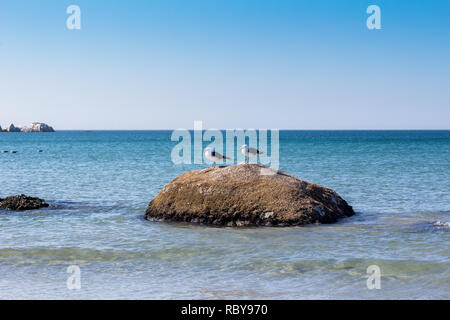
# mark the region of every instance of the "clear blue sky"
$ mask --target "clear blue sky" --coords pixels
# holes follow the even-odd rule
[[[450,1],[392,0],[388,1],[316,0],[305,1],[295,0],[164,0],[152,1],[46,0],[40,1],[0,0],[0,124],[27,124],[33,121],[44,121],[59,129],[153,129],[192,128],[194,120],[203,120],[206,128],[347,129],[450,129]],[[381,30],[368,30],[366,26],[366,7],[372,3],[381,7]],[[66,25],[66,9],[71,3],[81,7],[81,30],[67,30]]]

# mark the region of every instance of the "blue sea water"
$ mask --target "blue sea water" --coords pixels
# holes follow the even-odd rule
[[[171,142],[171,131],[60,131],[55,133],[0,133],[0,150],[18,150],[16,154],[0,152],[0,197],[23,193],[44,198],[51,204],[51,208],[27,212],[0,211],[0,298],[5,299],[79,299],[83,298],[202,299],[399,299],[450,299],[450,131],[280,131],[280,169],[303,179],[335,189],[358,213],[335,224],[285,228],[218,228],[195,225],[150,222],[143,219],[146,207],[164,185],[183,172],[205,167],[209,165],[174,165],[170,156],[176,142]],[[81,269],[81,289],[69,290],[66,283],[69,275],[66,268],[75,264]],[[378,265],[381,271],[381,288],[370,290],[366,284],[369,265]]]

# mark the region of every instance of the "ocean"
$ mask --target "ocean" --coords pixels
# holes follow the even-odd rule
[[[143,218],[146,207],[164,185],[185,171],[203,168],[209,164],[173,164],[170,155],[176,142],[171,141],[171,131],[60,131],[53,133],[0,133],[0,150],[18,150],[16,154],[0,152],[0,197],[24,193],[42,198],[51,204],[50,208],[26,212],[0,211],[0,299],[392,299],[450,299],[450,131],[280,131],[280,169],[303,179],[334,189],[355,209],[356,215],[333,224],[283,228],[223,228],[175,223],[150,222]],[[368,286],[368,266],[377,266],[381,273],[379,289]],[[73,274],[68,272],[69,265],[79,267],[80,288],[69,290],[68,280]]]

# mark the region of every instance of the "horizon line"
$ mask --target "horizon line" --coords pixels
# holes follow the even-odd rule
[[[436,129],[424,128],[415,129],[407,128],[381,129],[378,128],[374,129],[367,129],[363,128],[353,129],[303,129],[285,128],[281,129],[273,128],[205,128],[201,131],[214,130],[218,130],[222,131],[229,130],[268,130],[291,131],[450,131],[450,128],[440,128]],[[166,128],[162,129],[55,129],[55,132],[60,131],[166,131],[183,130],[194,131],[193,128]]]

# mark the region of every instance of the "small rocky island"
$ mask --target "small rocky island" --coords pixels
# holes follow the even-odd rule
[[[7,128],[3,129],[0,125],[0,132],[55,132],[55,130],[50,126],[44,123],[36,122],[35,122],[30,125],[30,127],[22,126],[14,126],[14,124],[10,124]]]
[[[292,226],[316,223],[334,223],[340,218],[352,216],[354,212],[351,206],[336,193],[332,190],[297,178],[284,172],[275,170],[265,166],[256,164],[240,164],[226,167],[215,167],[187,172],[178,177],[165,186],[150,203],[146,211],[146,219],[152,221],[174,221],[207,224],[225,226]]]
[[[49,204],[45,203],[45,201],[39,198],[27,196],[23,194],[21,195],[12,196],[2,199],[0,197],[0,209],[16,211],[31,210],[42,208],[49,207]]]

